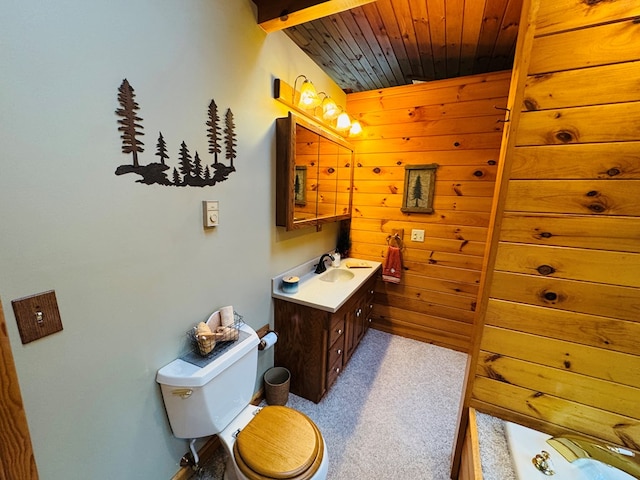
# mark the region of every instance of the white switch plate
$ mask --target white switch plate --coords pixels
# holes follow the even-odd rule
[[[218,226],[219,222],[219,201],[203,201],[203,227],[208,228]]]
[[[424,230],[414,229],[412,229],[411,234],[411,241],[416,242],[424,242]]]

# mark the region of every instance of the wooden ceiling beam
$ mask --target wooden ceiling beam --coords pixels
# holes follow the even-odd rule
[[[259,26],[268,33],[273,32],[338,13],[376,1],[377,0],[253,0],[258,8],[258,22]]]

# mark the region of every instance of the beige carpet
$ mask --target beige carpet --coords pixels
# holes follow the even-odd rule
[[[349,363],[325,398],[318,405],[291,394],[287,405],[308,414],[319,427],[327,444],[330,461],[328,478],[332,480],[381,479],[449,480],[450,461],[464,374],[466,354],[370,329],[362,341]],[[220,464],[223,455],[218,455],[199,477],[210,480],[222,478]]]

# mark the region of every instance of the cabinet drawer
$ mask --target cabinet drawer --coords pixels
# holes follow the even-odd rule
[[[339,337],[343,335],[345,328],[345,323],[343,318],[337,317],[332,323],[329,333],[329,345],[332,345]]]
[[[340,358],[341,358],[344,352],[344,336],[342,336],[329,348],[328,355],[328,365],[332,365]]]
[[[342,370],[342,356],[340,356],[331,366],[327,374],[327,381],[326,388],[329,389],[333,384],[336,380],[339,374]]]

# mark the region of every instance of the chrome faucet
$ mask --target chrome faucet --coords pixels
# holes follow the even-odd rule
[[[640,454],[629,449],[605,443],[597,443],[589,439],[572,435],[564,435],[548,439],[547,442],[564,457],[567,461],[572,462],[580,458],[588,458],[596,460],[621,470],[635,478],[640,478]]]
[[[315,270],[315,273],[318,274],[322,273],[326,271],[325,258],[327,257],[332,261],[334,261],[334,257],[331,254],[325,253],[320,258]]]

